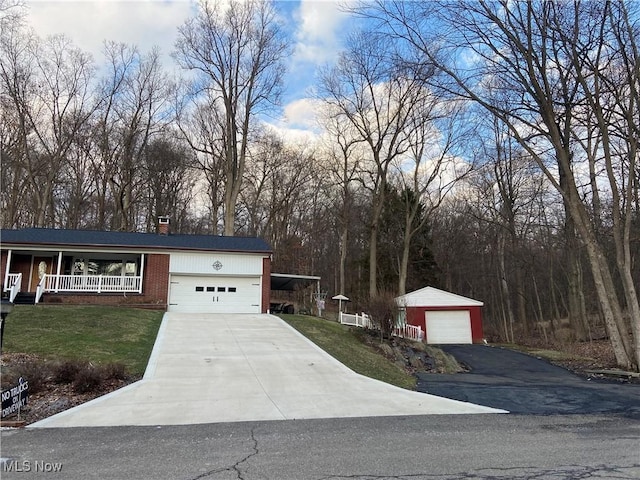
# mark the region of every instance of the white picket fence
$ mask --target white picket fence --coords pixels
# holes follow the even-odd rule
[[[339,319],[341,324],[360,327],[363,328],[377,329],[377,327],[366,313],[358,314],[347,314],[340,312]],[[421,327],[405,324],[401,326],[395,327],[392,332],[393,336],[410,339],[416,341],[422,341],[424,338],[424,333]]]
[[[359,327],[364,328],[374,329],[375,327],[373,323],[367,314],[363,312],[361,315],[355,314],[347,314],[340,312],[340,323],[346,325],[355,326]]]
[[[413,340],[415,341],[422,342],[424,338],[424,334],[421,327],[412,325],[405,324],[404,326],[394,328],[392,335]]]

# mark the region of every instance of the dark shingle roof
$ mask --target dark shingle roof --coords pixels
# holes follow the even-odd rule
[[[193,250],[264,253],[271,253],[271,248],[264,240],[253,237],[235,237],[207,235],[189,235],[177,234],[163,235],[151,233],[142,233],[111,231],[73,230],[41,228],[27,228],[15,230],[0,229],[0,240],[2,244],[50,246],[89,247],[118,247],[178,250],[184,249]]]

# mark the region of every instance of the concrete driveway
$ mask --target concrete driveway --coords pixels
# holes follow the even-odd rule
[[[519,414],[614,414],[640,418],[640,384],[629,384],[614,380],[588,380],[543,360],[518,352],[502,348],[479,345],[451,345],[441,347],[471,368],[469,373],[449,375],[420,374],[417,387],[419,391],[454,399],[487,405]]]
[[[271,315],[209,314],[188,314],[166,313],[164,318],[143,380],[100,398],[33,424],[31,428],[56,427],[139,425],[168,425],[267,420],[437,414],[497,413],[501,410],[402,389],[356,374],[316,346],[279,318]]]

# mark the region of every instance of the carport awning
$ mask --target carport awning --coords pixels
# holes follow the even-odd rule
[[[271,289],[274,290],[293,291],[305,288],[311,285],[319,284],[321,277],[317,276],[311,276],[287,274],[273,273],[271,275]]]

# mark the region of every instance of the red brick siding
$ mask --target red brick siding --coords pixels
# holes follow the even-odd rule
[[[270,307],[270,300],[271,284],[270,280],[271,270],[271,259],[268,257],[263,259],[262,286],[262,313],[267,313]]]
[[[169,265],[170,255],[166,254],[150,254],[145,256],[145,274],[143,282],[143,293],[150,303],[161,303],[166,306],[168,302],[169,274]]]
[[[15,252],[12,252],[10,273],[22,273],[21,290],[24,292],[29,290],[29,279],[31,271],[31,255],[23,255]],[[2,276],[1,281],[4,285],[4,275],[6,271],[6,262],[8,254],[7,251],[2,251]]]
[[[107,293],[96,294],[90,293],[84,294],[52,293],[45,293],[42,298],[41,303],[48,304],[58,304],[81,305],[85,304],[142,307],[161,310],[166,310],[166,304],[149,302],[144,295],[133,293]]]
[[[2,290],[4,291],[5,284],[4,286],[5,279],[6,267],[6,265],[8,252],[4,251],[3,250],[0,254],[0,276],[1,274],[0,281],[1,285],[2,283]]]

